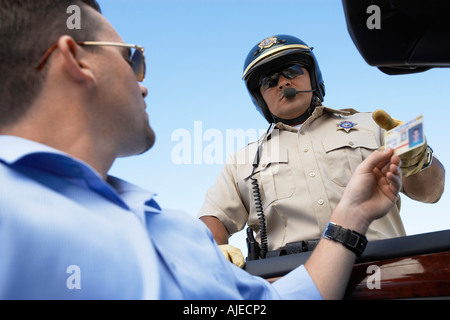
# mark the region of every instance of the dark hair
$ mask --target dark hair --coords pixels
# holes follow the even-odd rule
[[[46,74],[46,68],[39,72],[36,68],[43,56],[52,45],[56,43],[60,36],[65,35],[71,36],[77,41],[95,40],[101,25],[99,21],[87,10],[88,6],[101,13],[100,8],[96,0],[0,0],[0,128],[18,120],[28,109],[41,90]],[[80,8],[82,17],[81,29],[68,29],[66,20],[71,16],[67,12],[67,8],[71,5],[76,5]]]

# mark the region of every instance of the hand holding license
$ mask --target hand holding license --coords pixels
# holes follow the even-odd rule
[[[387,149],[391,148],[394,150],[394,154],[400,155],[424,145],[425,141],[423,126],[423,116],[421,115],[416,118],[402,124],[390,130],[385,133],[385,148]]]

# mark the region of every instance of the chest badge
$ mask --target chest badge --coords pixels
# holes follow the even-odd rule
[[[338,124],[335,126],[337,126],[337,130],[344,130],[348,133],[349,131],[353,129],[353,130],[357,130],[356,125],[357,127],[357,123],[353,123],[352,121],[345,120],[347,121],[342,121]]]

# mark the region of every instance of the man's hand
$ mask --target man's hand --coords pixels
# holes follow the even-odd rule
[[[237,266],[241,268],[244,266],[244,258],[242,253],[241,250],[233,246],[225,244],[226,245],[219,245],[219,247],[222,252],[227,260],[228,260]]]
[[[350,219],[360,226],[343,226],[349,228],[361,233],[365,233],[371,222],[384,216],[395,204],[402,185],[401,177],[402,173],[399,167],[400,163],[400,158],[393,154],[393,150],[376,151],[360,164],[355,171],[344,192],[344,194],[338,206]]]
[[[359,165],[353,174],[339,203],[329,220],[343,227],[360,233],[365,234],[371,222],[385,215],[394,206],[402,184],[401,177],[401,171],[398,166],[400,162],[399,156],[393,155],[392,149],[382,151],[375,151]],[[354,264],[356,255],[340,243],[322,238],[318,245],[305,265],[305,267],[319,290],[324,299],[342,299]]]
[[[416,148],[405,153],[400,156],[402,163],[401,167],[403,176],[406,177],[418,173],[422,168],[426,160],[427,143],[426,142],[423,146]],[[373,112],[372,116],[375,122],[382,128],[388,131],[404,123],[404,122],[391,117],[386,111],[379,109]]]
[[[374,120],[379,126],[387,131],[391,130],[396,127],[404,123],[404,122],[391,117],[387,112],[381,109],[378,109],[373,112],[372,116]]]

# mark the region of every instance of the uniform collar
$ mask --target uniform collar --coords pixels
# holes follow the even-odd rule
[[[347,109],[342,109],[338,110],[330,108],[327,107],[322,105],[315,108],[314,112],[312,114],[302,125],[303,126],[307,126],[317,119],[324,115],[324,114],[331,113],[340,115],[344,116],[348,116],[357,113],[358,111],[349,108]],[[275,124],[274,128],[280,129],[281,130],[285,130],[293,132],[298,132],[299,129],[285,124],[281,122],[279,122]],[[269,132],[269,136],[270,134],[272,132]]]

